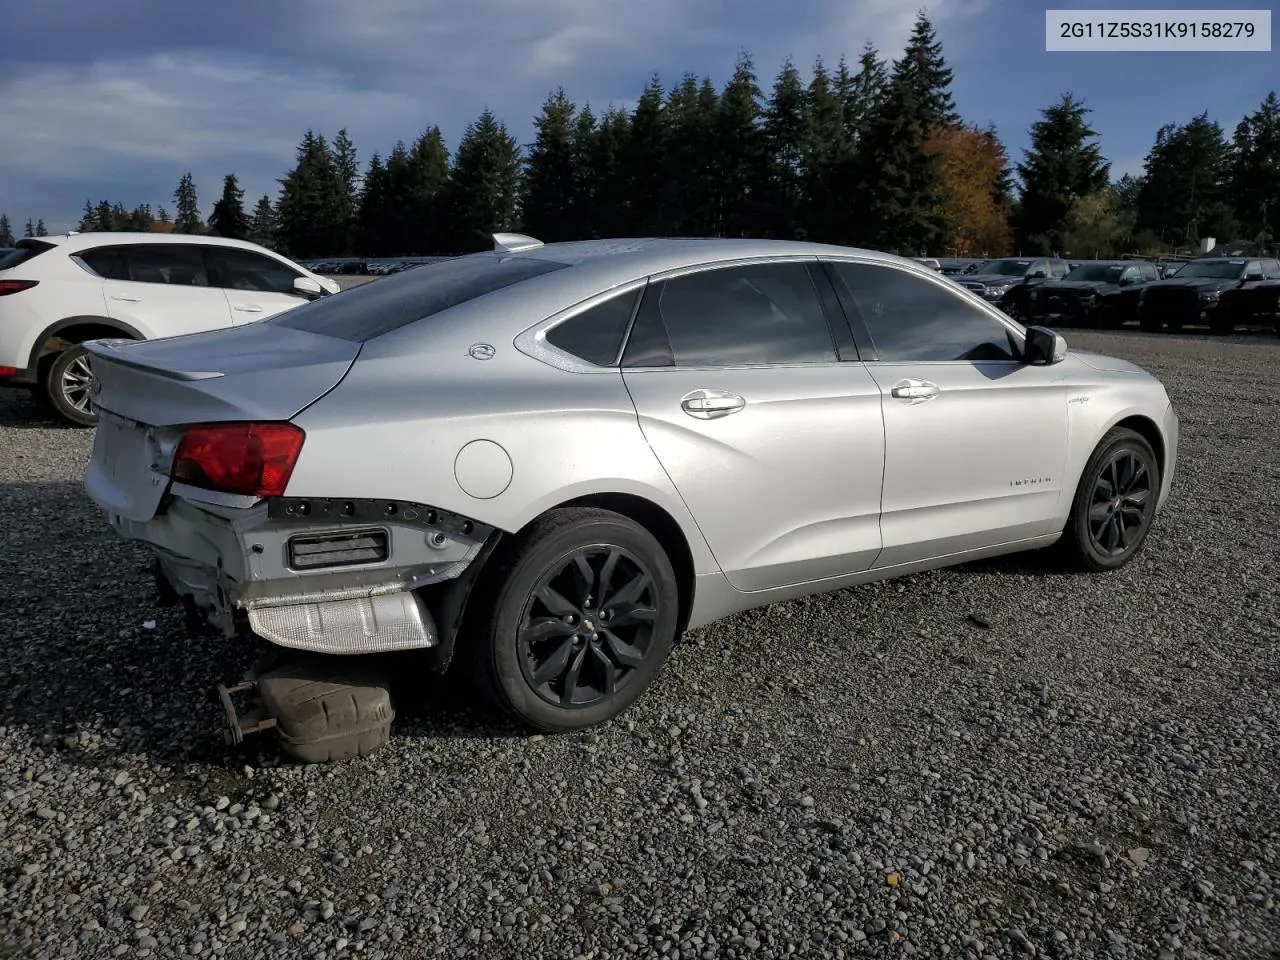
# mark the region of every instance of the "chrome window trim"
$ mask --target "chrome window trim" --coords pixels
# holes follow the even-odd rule
[[[547,339],[547,334],[556,327],[616,296],[638,291],[647,285],[648,277],[624,282],[592,295],[527,328],[513,339],[514,348],[529,357],[566,372],[591,374],[618,373],[621,349],[625,344],[635,315],[628,322],[617,357],[612,365],[601,366],[590,363],[551,344]]]

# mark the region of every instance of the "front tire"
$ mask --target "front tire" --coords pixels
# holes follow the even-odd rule
[[[98,419],[91,409],[89,401],[89,390],[92,379],[86,348],[81,344],[74,344],[64,350],[47,366],[43,381],[44,396],[56,415],[64,421],[75,426],[90,427],[96,425]]]
[[[1113,428],[1103,438],[1087,463],[1082,475],[1060,546],[1063,558],[1074,568],[1094,572],[1113,570],[1125,565],[1139,552],[1150,530],[1160,489],[1160,466],[1151,445],[1138,432],[1125,428]]]
[[[1145,312],[1140,315],[1139,326],[1142,331],[1148,333],[1158,333],[1163,331],[1163,324],[1159,318],[1151,315],[1149,312]]]
[[[486,580],[485,596],[474,609],[493,611],[475,618],[477,633],[470,641],[476,679],[489,702],[527,727],[543,732],[563,732],[595,726],[618,716],[640,696],[659,673],[675,639],[679,610],[679,588],[671,562],[659,543],[644,527],[621,515],[592,507],[554,510],[538,520],[516,540]]]

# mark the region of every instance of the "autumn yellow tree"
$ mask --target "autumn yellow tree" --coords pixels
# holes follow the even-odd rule
[[[926,150],[934,157],[941,184],[941,213],[949,229],[948,251],[956,256],[1000,256],[1008,252],[1011,242],[1008,205],[1001,198],[1000,186],[1008,161],[1001,142],[991,133],[972,126],[955,126],[936,129],[926,141]]]

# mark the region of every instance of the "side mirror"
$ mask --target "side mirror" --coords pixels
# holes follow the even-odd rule
[[[323,296],[326,292],[317,281],[309,277],[302,276],[295,278],[293,285],[294,291],[304,296],[313,298]]]
[[[1243,278],[1243,282],[1254,282],[1263,280],[1263,275],[1259,273],[1260,274],[1246,274]]]
[[[1038,269],[1027,274],[1028,279],[1045,279],[1048,275],[1048,271],[1043,269]]]
[[[1026,330],[1023,361],[1030,365],[1051,365],[1063,361],[1067,354],[1067,345],[1065,339],[1059,334],[1048,328],[1040,326],[1028,326]]]

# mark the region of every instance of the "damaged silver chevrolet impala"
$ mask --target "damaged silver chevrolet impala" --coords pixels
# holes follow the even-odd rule
[[[1075,566],[1105,572],[1135,557],[1171,488],[1179,422],[1159,381],[1128,362],[1070,351],[1053,331],[1023,327],[968,292],[909,260],[848,248],[771,241],[649,240],[551,244],[500,234],[492,250],[404,272],[241,327],[151,342],[98,341],[89,346],[99,424],[85,486],[119,534],[154,551],[159,589],[231,636],[244,629],[280,647],[337,655],[420,649],[443,671],[459,653],[492,702],[535,729],[567,731],[618,715],[652,682],[681,631],[748,608],[915,571],[1053,544]]]

